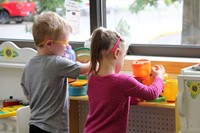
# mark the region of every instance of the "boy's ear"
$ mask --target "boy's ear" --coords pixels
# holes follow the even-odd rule
[[[45,43],[45,44],[47,47],[52,45],[52,40],[47,40]]]

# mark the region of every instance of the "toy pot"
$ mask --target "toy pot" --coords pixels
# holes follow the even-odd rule
[[[133,61],[132,65],[132,69],[133,75],[138,81],[144,84],[149,85],[150,83],[151,67],[151,62],[149,60],[145,59],[141,59]]]
[[[138,59],[140,60],[133,61],[132,66],[132,70],[134,77],[138,77],[147,78],[150,76],[151,70],[151,62],[149,60],[145,59]]]

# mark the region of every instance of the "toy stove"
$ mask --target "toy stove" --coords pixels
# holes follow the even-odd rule
[[[181,128],[179,133],[200,133],[200,123],[199,125],[200,117],[199,113],[200,107],[200,68],[199,64],[192,66],[182,69],[180,75],[178,75],[178,89],[177,104],[180,117],[180,126]]]
[[[26,62],[29,61],[27,60],[35,55],[36,55],[36,51],[34,49],[28,48],[21,48],[17,47],[14,43],[10,42],[5,42],[0,45],[0,86],[1,90],[0,95],[0,99],[1,103],[0,108],[2,111],[2,101],[10,96],[13,96],[13,98],[21,100],[24,102],[28,102],[27,101],[23,93],[20,83],[22,72]],[[4,118],[1,117],[2,116],[0,111],[0,113],[0,133],[28,133],[26,132],[21,132],[23,131],[19,129],[20,124],[16,122],[20,119],[16,116],[8,116]],[[30,119],[25,117],[30,116],[25,113],[24,116],[24,119]]]

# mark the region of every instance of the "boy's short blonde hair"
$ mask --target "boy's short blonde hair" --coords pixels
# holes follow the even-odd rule
[[[58,39],[60,35],[61,36],[63,34],[70,35],[68,34],[72,33],[72,27],[68,24],[66,20],[54,12],[48,11],[49,12],[45,12],[35,17],[32,28],[32,33],[36,47],[41,47],[42,42],[44,42],[46,38],[54,40]]]

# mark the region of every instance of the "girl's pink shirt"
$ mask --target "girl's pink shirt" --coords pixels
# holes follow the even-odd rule
[[[88,81],[88,89],[87,93],[89,98],[89,113],[87,117],[84,129],[84,133],[126,133],[130,104],[130,100],[131,96],[146,100],[153,100],[157,98],[161,93],[163,89],[164,85],[162,79],[158,77],[155,78],[153,83],[149,86],[144,85],[139,82],[134,78],[131,76],[124,74],[110,74],[112,75],[102,76],[97,76],[91,75]]]

